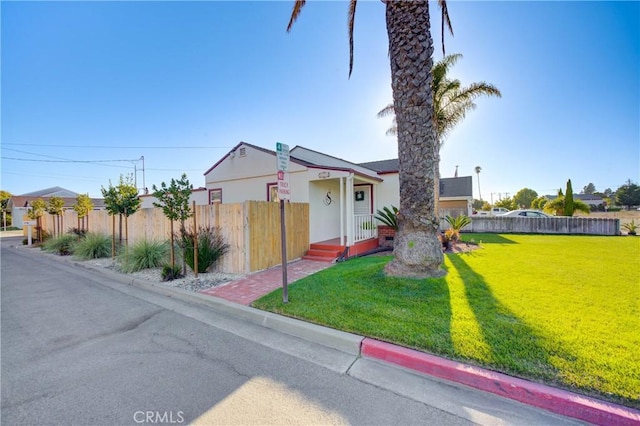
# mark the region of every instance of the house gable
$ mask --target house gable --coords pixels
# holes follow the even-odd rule
[[[296,146],[290,151],[292,158],[308,163],[319,168],[334,169],[344,171],[349,171],[361,176],[371,178],[378,181],[377,173],[372,172],[372,170],[357,164],[300,146]]]
[[[242,142],[237,145],[208,170],[204,173],[206,185],[213,182],[242,179],[253,177],[271,175],[275,177],[276,171],[276,152],[244,142]],[[291,158],[290,165],[290,172],[306,170],[306,163]]]

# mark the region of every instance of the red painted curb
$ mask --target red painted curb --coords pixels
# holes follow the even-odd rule
[[[555,413],[600,425],[640,425],[640,411],[630,408],[606,402],[499,373],[441,358],[414,350],[364,337],[361,346],[361,356],[368,357],[384,361],[444,379],[452,381],[551,411]]]

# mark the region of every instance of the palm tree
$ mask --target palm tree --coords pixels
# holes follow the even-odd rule
[[[432,67],[433,42],[430,31],[429,5],[427,0],[398,1],[382,0],[385,4],[393,96],[398,132],[399,183],[400,187],[400,210],[398,216],[398,227],[394,247],[394,259],[385,266],[387,275],[419,278],[441,276],[446,273],[441,267],[443,255],[437,235],[439,227],[438,215],[435,206],[437,173],[439,166],[439,146],[433,117],[434,108],[431,71]],[[357,0],[350,0],[348,16],[350,55],[349,76],[353,65],[353,25]],[[438,0],[442,14],[442,33],[446,25],[453,34],[445,0]],[[289,31],[307,0],[296,0],[288,27]]]
[[[479,196],[479,200],[482,201],[481,193],[480,188],[480,180],[479,175],[482,170],[483,169],[479,166],[476,166],[475,169],[475,173],[477,174],[478,186]]]
[[[484,82],[477,82],[465,87],[461,87],[461,83],[458,79],[450,80],[447,76],[448,72],[462,56],[461,54],[452,54],[446,56],[432,67],[433,80],[432,85],[434,100],[434,116],[438,141],[441,147],[447,134],[459,123],[465,118],[467,112],[476,108],[475,99],[481,96],[492,96],[501,97],[501,93],[498,88],[491,84]],[[392,136],[397,135],[397,127],[393,103],[390,104],[377,113],[378,118],[394,116],[391,127],[387,130],[386,134]]]

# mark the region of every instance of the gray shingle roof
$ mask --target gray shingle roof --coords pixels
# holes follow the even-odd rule
[[[398,172],[399,168],[399,163],[398,159],[390,159],[388,160],[384,160],[362,163],[359,164],[360,166],[368,168],[375,171],[379,173],[383,173]]]
[[[448,178],[440,178],[440,197],[472,197],[472,176],[464,176],[466,177]]]

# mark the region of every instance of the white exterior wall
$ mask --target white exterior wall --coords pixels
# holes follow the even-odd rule
[[[391,174],[384,174],[380,176],[383,180],[383,182],[376,186],[374,186],[374,213],[378,210],[380,210],[384,207],[389,207],[394,206],[398,208],[400,207],[399,184],[399,173],[393,173]]]
[[[27,213],[27,208],[25,207],[15,207],[15,205],[12,209],[11,214],[11,220],[12,218],[11,226],[22,228],[23,226],[23,216],[28,214]]]
[[[268,201],[267,184],[273,184],[277,183],[277,176],[275,170],[272,174],[268,175],[249,177],[239,179],[211,182],[207,182],[207,189],[222,189],[222,203],[235,203],[247,201]],[[308,187],[304,172],[296,172],[289,175],[289,179],[291,190],[291,202],[308,202]],[[207,203],[208,201],[208,190],[207,192]]]
[[[327,240],[339,237],[340,229],[340,188],[338,179],[330,179],[332,180],[315,181],[309,182],[309,198],[310,242],[313,243]],[[330,191],[331,203],[327,205],[326,196]]]
[[[248,200],[267,201],[267,183],[277,183],[276,155],[262,151],[246,145],[242,145],[224,159],[205,175],[205,185],[207,190],[216,189],[222,189],[222,203],[229,203],[242,202]],[[291,189],[291,202],[308,202],[308,187],[306,177],[306,167],[290,161],[289,170],[289,178]],[[243,147],[245,151],[245,155],[241,157],[240,152]]]

